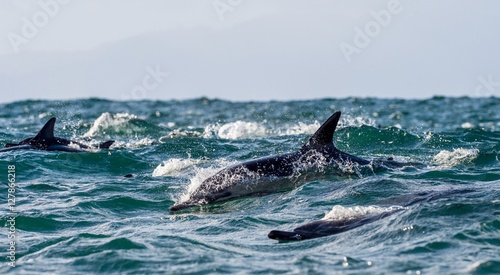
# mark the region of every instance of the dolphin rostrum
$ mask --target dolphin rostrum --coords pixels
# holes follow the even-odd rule
[[[176,211],[193,206],[207,204],[227,199],[255,194],[266,194],[281,191],[295,187],[294,176],[302,174],[303,167],[313,166],[319,162],[324,164],[339,165],[353,164],[358,165],[367,165],[373,162],[345,153],[335,147],[332,141],[341,113],[336,111],[331,117],[327,119],[299,151],[251,160],[225,168],[202,182],[189,196],[188,200],[177,202],[169,211]],[[388,158],[388,160],[373,160],[389,168],[418,165],[413,163],[400,163]]]
[[[55,151],[78,152],[82,152],[87,149],[91,149],[92,147],[78,142],[54,136],[54,127],[57,118],[53,117],[46,123],[36,136],[25,139],[18,143],[8,143],[4,146],[7,148],[0,149],[0,152],[3,152],[15,150],[40,150]],[[103,149],[108,149],[115,142],[112,140],[110,140],[99,144],[98,148]]]

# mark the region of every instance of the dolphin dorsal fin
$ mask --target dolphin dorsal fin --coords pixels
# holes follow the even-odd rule
[[[325,146],[333,143],[333,136],[337,126],[339,120],[341,115],[341,111],[337,111],[329,117],[311,137],[307,143],[302,147],[302,151],[303,150]]]
[[[54,118],[53,116],[43,127],[39,132],[34,138],[36,140],[44,140],[53,139],[54,137],[54,128],[56,120],[55,116]]]

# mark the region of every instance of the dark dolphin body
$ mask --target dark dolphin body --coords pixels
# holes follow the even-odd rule
[[[0,152],[5,152],[15,150],[40,150],[55,151],[78,152],[82,152],[91,147],[81,143],[54,136],[54,129],[56,118],[54,117],[47,122],[35,137],[27,138],[16,144],[8,143],[4,146],[7,148],[0,149]],[[113,139],[100,144],[97,148],[107,149],[114,143]],[[78,146],[79,148],[69,146],[70,144]]]
[[[332,235],[347,231],[358,227],[381,219],[401,211],[405,210],[405,208],[420,202],[428,202],[442,198],[446,198],[468,193],[474,192],[474,190],[468,189],[459,189],[455,190],[451,190],[432,192],[423,192],[416,194],[403,196],[397,199],[399,201],[406,201],[401,207],[393,207],[386,211],[383,211],[378,213],[366,214],[344,220],[330,220],[326,219],[318,220],[299,226],[292,231],[287,231],[273,230],[268,235],[269,238],[283,241],[296,241],[310,239]]]
[[[176,211],[193,206],[207,204],[222,200],[256,194],[267,194],[293,188],[295,184],[290,179],[297,171],[301,167],[313,164],[319,161],[330,164],[348,164],[369,165],[370,161],[348,154],[337,149],[332,141],[341,113],[336,112],[326,121],[320,127],[300,150],[290,153],[251,160],[223,169],[213,176],[208,178],[193,192],[189,195],[189,199],[183,202],[179,202],[170,208],[170,211]],[[381,164],[386,167],[391,168],[420,165],[415,163],[400,163],[391,159],[385,160],[378,159],[373,161]]]

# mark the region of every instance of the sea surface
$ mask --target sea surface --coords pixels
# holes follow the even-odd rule
[[[131,101],[125,102],[91,99],[60,101],[23,101],[0,105],[0,146],[35,135],[49,118],[57,117],[55,135],[93,145],[111,138],[117,141],[110,149],[76,153],[39,151],[13,151],[0,153],[0,209],[2,224],[0,239],[0,274],[335,274],[500,274],[500,98],[459,98],[435,97],[424,100],[408,100],[365,98],[325,99],[305,101],[235,102],[204,98],[178,101]],[[324,169],[308,180],[285,192],[236,199],[171,214],[168,209],[204,180],[226,166],[246,160],[298,150],[317,129],[335,111],[342,111],[341,120],[333,141],[339,149],[367,159],[392,157],[397,160],[425,163],[424,167],[378,171],[352,166]],[[294,242],[280,242],[266,237],[270,230],[292,230],[299,225],[328,216],[349,219],[363,212],[404,206],[415,194],[443,194],[449,195],[413,204],[390,216],[336,235]],[[13,174],[16,180],[9,189],[8,181]]]

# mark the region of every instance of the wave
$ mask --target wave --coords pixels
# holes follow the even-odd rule
[[[256,138],[274,136],[305,135],[303,134],[312,135],[317,131],[322,124],[317,120],[311,123],[299,122],[292,124],[286,124],[278,127],[270,125],[265,121],[261,122],[249,121],[251,122],[238,121],[222,124],[210,124],[205,127],[201,136],[205,138],[212,138],[214,137],[224,139],[234,140]],[[347,116],[342,121],[340,128],[348,127],[375,126],[375,121],[369,118]],[[189,131],[184,135],[193,135],[193,131]]]
[[[207,139],[214,138],[233,140],[239,140],[260,138],[272,136],[283,136],[307,134],[313,134],[318,129],[320,125],[317,121],[310,124],[299,122],[296,124],[285,125],[284,127],[278,128],[268,125],[264,122],[256,122],[252,121],[248,122],[244,121],[237,121],[223,124],[219,123],[206,125],[201,131],[192,127],[188,127],[187,129],[180,128],[172,130],[165,136],[160,138],[160,142],[167,138],[184,137],[199,137]]]
[[[345,127],[354,127],[369,126],[376,127],[376,122],[373,118],[361,116],[359,116],[343,115],[341,121],[340,126]],[[396,127],[399,128],[401,127]]]
[[[335,205],[330,212],[326,213],[322,220],[335,221],[347,221],[355,219],[364,216],[373,215],[377,215],[385,213],[393,212],[397,210],[401,210],[405,208],[401,206],[382,207],[378,206],[364,206],[344,207],[339,205]]]
[[[101,114],[94,122],[92,126],[83,136],[86,137],[92,137],[104,132],[109,129],[116,129],[133,119],[137,119],[137,116],[126,113],[122,113],[112,114],[107,112]]]
[[[293,125],[289,125],[286,129],[278,131],[278,133],[277,134],[281,136],[286,135],[294,135],[309,134],[313,134],[320,126],[320,122],[316,121],[310,124],[299,122],[297,124]]]
[[[135,140],[131,140],[126,142],[124,141],[115,141],[111,147],[110,146],[111,149],[124,148],[140,148],[144,147],[149,146],[155,143],[155,140],[150,138],[141,138],[143,139]]]
[[[214,136],[219,138],[232,140],[254,138],[262,137],[266,136],[269,131],[262,123],[252,122],[237,121],[233,122],[224,124],[210,124],[206,126],[204,132],[202,136],[205,138],[209,138]]]
[[[157,166],[154,170],[152,174],[153,177],[170,176],[178,176],[185,171],[196,166],[197,165],[205,162],[209,159],[193,159],[191,158],[187,159],[173,158],[162,162],[164,163]]]
[[[90,129],[82,136],[87,138],[90,137],[109,137],[123,135],[136,135],[140,133],[148,133],[157,131],[163,128],[157,125],[140,118],[134,114],[124,113],[119,113],[113,114],[106,112],[100,115],[94,122]]]
[[[465,163],[470,162],[475,159],[479,156],[479,149],[469,149],[459,148],[457,149],[453,149],[453,151],[442,150],[436,155],[434,157],[432,161],[435,164],[440,168],[449,168]]]

